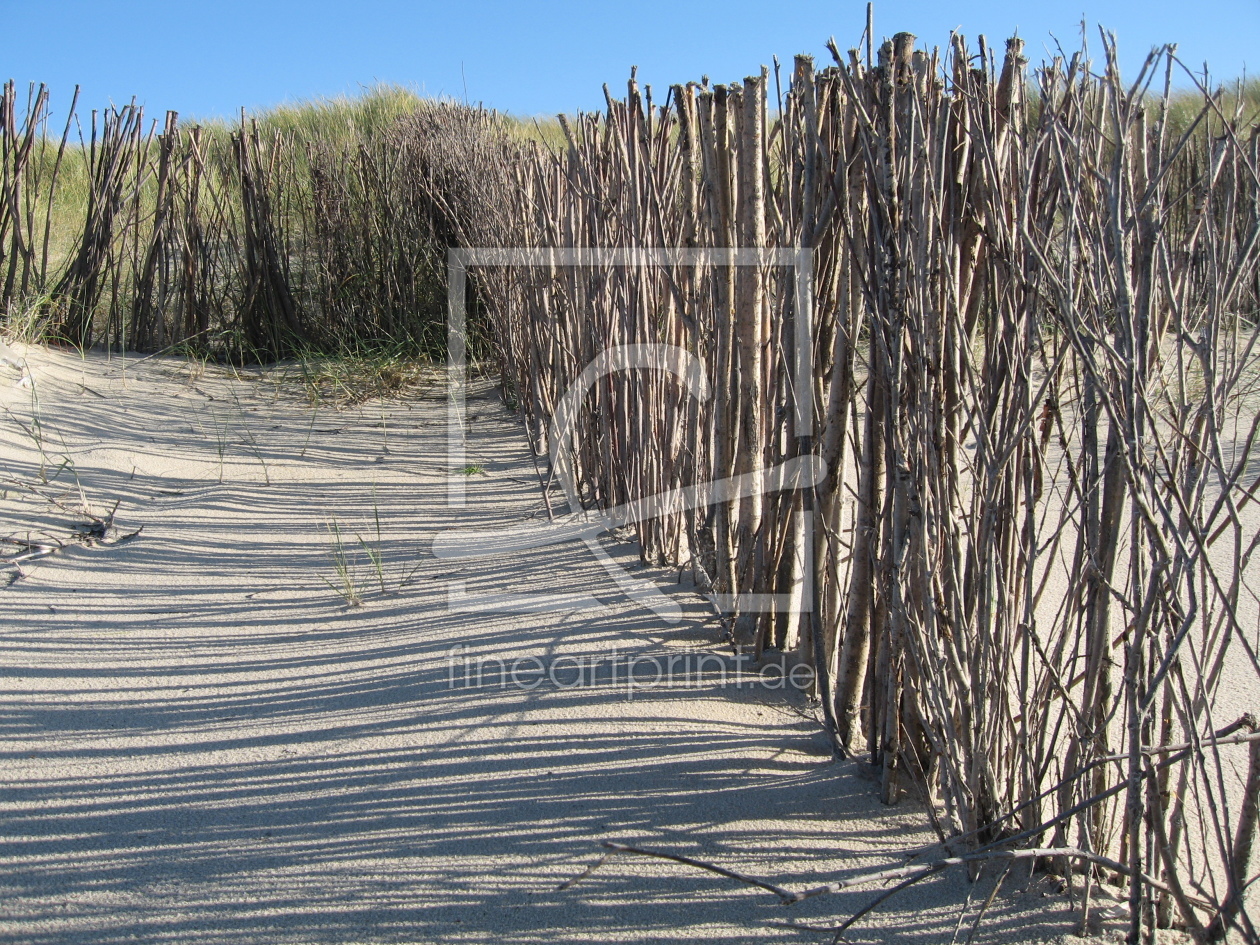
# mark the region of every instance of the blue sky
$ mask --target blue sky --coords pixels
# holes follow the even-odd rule
[[[641,0],[635,4],[463,2],[234,0],[146,2],[142,0],[0,0],[0,78],[48,82],[56,105],[66,103],[77,82],[88,108],[137,97],[154,116],[171,107],[188,117],[220,115],[291,101],[353,92],[376,81],[393,82],[522,114],[549,114],[601,107],[603,82],[620,91],[632,65],[662,93],[669,84],[710,76],[714,82],[732,81],[754,72],[776,54],[787,64],[798,51],[826,59],[825,42],[833,34],[842,50],[856,44],[864,28],[865,0],[795,3],[682,0]],[[988,0],[884,0],[876,5],[876,36],[909,29],[924,43],[944,46],[953,28],[972,38],[983,32],[995,46],[1018,28],[1036,63],[1057,38],[1068,48],[1076,48],[1082,14],[1089,19],[1094,47],[1099,23],[1119,34],[1123,64],[1132,71],[1154,43],[1179,42],[1179,54],[1198,69],[1206,59],[1219,78],[1260,72],[1260,1],[1080,0],[1073,4],[1044,0],[1016,5]]]

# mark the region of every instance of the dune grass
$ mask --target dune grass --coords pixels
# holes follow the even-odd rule
[[[306,348],[295,358],[278,368],[281,377],[296,381],[311,406],[328,405],[339,407],[353,406],[372,399],[397,397],[406,394],[421,395],[436,385],[442,377],[433,360],[406,343],[384,341],[348,345],[336,350]]]

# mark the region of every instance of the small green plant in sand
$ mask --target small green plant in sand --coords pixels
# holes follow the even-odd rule
[[[375,484],[372,486],[373,521],[375,532],[375,544],[370,544],[356,532],[356,538],[372,564],[382,593],[386,593],[386,587],[381,548],[382,544],[381,524]]]
[[[236,391],[232,389],[232,396],[237,408],[240,418],[240,425],[244,440],[259,462],[263,472],[265,485],[271,486],[269,470],[261,449],[250,427],[246,413],[246,409],[242,403]]]
[[[229,443],[229,421],[225,418],[221,418],[217,412],[211,409],[210,414],[219,462],[218,480],[221,485],[224,480],[224,463]]]
[[[308,423],[304,442],[301,450],[298,456],[304,458],[309,447],[312,434],[314,430],[314,426],[320,412],[316,409],[312,409],[310,422]]]
[[[479,475],[486,475],[484,466],[480,464],[469,464],[464,467],[462,471],[464,475],[469,477]]]
[[[27,373],[23,378],[28,384],[30,392],[30,411],[29,422],[25,422],[8,407],[3,408],[5,413],[23,432],[31,441],[40,457],[39,476],[40,482],[46,485],[55,480],[67,469],[77,478],[69,448],[60,432],[52,430],[61,442],[62,449],[59,456],[49,452],[49,429],[44,422],[38,390],[33,377]]]
[[[45,294],[26,297],[10,311],[4,321],[4,334],[7,340],[27,344],[38,344],[44,342],[48,326],[57,315],[54,311],[52,298]]]
[[[206,375],[211,359],[209,351],[198,349],[191,345],[184,345],[175,348],[176,353],[180,353],[184,355],[186,363],[185,368],[187,375],[187,384],[191,386]]]
[[[336,582],[325,578],[325,582],[344,599],[349,606],[360,606],[363,602],[363,594],[353,558],[356,551],[343,535],[341,525],[335,516],[328,520],[326,527],[330,543],[330,551],[336,575]],[[359,532],[354,532],[354,544],[366,557],[382,594],[388,593],[382,548],[382,528],[374,484],[372,492],[374,541],[369,541]],[[405,578],[399,588],[407,583]]]
[[[336,583],[324,577],[325,582],[344,599],[348,606],[354,607],[362,605],[362,597],[355,577],[353,565],[342,536],[340,526],[335,517],[329,520],[326,527],[331,545],[331,553],[337,578]]]

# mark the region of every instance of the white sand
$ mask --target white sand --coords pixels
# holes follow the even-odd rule
[[[540,517],[540,495],[519,429],[486,388],[471,401],[470,460],[485,470],[468,478],[468,509],[445,506],[445,406],[437,391],[410,401],[313,412],[293,389],[162,358],[141,363],[23,348],[34,387],[15,386],[17,371],[0,365],[0,536],[67,546],[22,566],[22,578],[0,592],[0,943],[224,942],[231,943],[830,940],[774,925],[794,918],[831,925],[870,899],[870,888],[783,908],[771,894],[674,864],[621,856],[568,892],[555,887],[594,860],[605,838],[696,856],[797,889],[855,869],[900,864],[899,851],[931,840],[916,805],[882,808],[858,763],[832,763],[805,701],[792,693],[710,685],[627,694],[624,686],[500,688],[492,671],[481,690],[450,685],[448,650],[519,656],[718,653],[716,627],[699,597],[661,571],[652,574],[684,606],[684,622],[671,627],[622,598],[580,542],[499,561],[439,561],[428,550],[441,528],[501,527]],[[965,907],[961,942],[991,885],[950,874],[915,888],[852,930],[850,942],[948,942]],[[979,931],[976,942],[1058,940],[1076,920],[1043,881],[1011,876]],[[606,603],[604,614],[450,614],[446,603],[450,579],[474,593],[590,590]],[[353,608],[327,583],[340,584],[326,523],[336,518],[362,605]],[[99,520],[118,504],[105,544],[71,540],[84,500]],[[364,546],[381,554],[384,592]],[[635,560],[630,546],[608,545],[621,561]]]

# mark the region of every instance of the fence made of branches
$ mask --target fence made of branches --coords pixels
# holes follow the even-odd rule
[[[73,344],[155,351],[183,342],[232,358],[270,360],[310,347],[327,349],[373,341],[402,343],[440,358],[445,337],[445,257],[454,235],[449,216],[475,205],[494,211],[482,192],[508,173],[508,143],[499,118],[490,112],[448,101],[427,101],[386,88],[357,104],[311,105],[306,128],[270,119],[241,119],[238,125],[181,126],[175,113],[168,113],[160,130],[136,104],[92,112],[81,127],[75,94],[59,127],[50,127],[50,96],[42,85],[22,98],[10,82],[0,92],[0,313],[14,330],[24,325]],[[365,120],[351,122],[344,113],[356,109]]]
[[[1205,89],[1189,115],[1169,109],[1177,64],[1170,49],[1154,53],[1131,84],[1122,83],[1111,41],[1094,67],[1083,52],[1030,72],[1017,39],[1000,55],[954,36],[947,51],[924,51],[905,33],[864,54],[854,50],[820,71],[802,56],[789,77],[762,72],[736,84],[675,86],[661,105],[631,79],[627,97],[565,123],[566,146],[532,151],[504,196],[513,217],[490,238],[529,254],[529,265],[485,267],[481,280],[504,359],[505,381],[538,450],[575,476],[574,515],[668,495],[635,524],[644,560],[688,566],[726,613],[734,643],[752,653],[793,648],[817,670],[817,693],[837,750],[877,764],[885,802],[909,791],[923,797],[946,849],[976,863],[1029,847],[1075,884],[1087,919],[1096,881],[1128,885],[1133,941],[1174,923],[1207,940],[1257,933],[1245,890],[1255,887],[1256,790],[1260,788],[1260,668],[1252,556],[1260,540],[1260,517],[1247,505],[1257,490],[1258,131],[1240,111]],[[680,368],[608,372],[590,389],[572,435],[551,429],[561,402],[601,355],[650,344],[700,362],[705,384],[687,384]],[[783,260],[807,258],[806,276]]]
[[[678,85],[661,104],[635,82],[601,114],[564,119],[560,146],[514,143],[496,116],[448,102],[407,109],[366,131],[311,137],[271,122],[184,129],[171,114],[160,133],[131,105],[50,127],[47,91],[0,94],[0,312],[75,343],[153,350],[207,338],[234,357],[268,358],[339,339],[407,338],[442,350],[448,248],[499,248],[499,262],[472,272],[509,394],[536,450],[562,472],[573,515],[628,506],[645,560],[691,568],[746,653],[790,649],[814,669],[822,717],[837,750],[878,765],[883,800],[921,796],[943,847],[902,885],[954,864],[1050,865],[1074,885],[1086,922],[1098,881],[1127,888],[1133,942],[1177,924],[1202,940],[1255,939],[1257,799],[1260,795],[1260,620],[1251,559],[1260,543],[1259,470],[1260,136],[1241,96],[1173,96],[1173,81],[1196,81],[1163,49],[1126,85],[1108,40],[1096,65],[1083,52],[1028,70],[1021,43],[924,51],[905,33],[876,48],[867,48],[726,85]],[[628,367],[598,376],[569,430],[551,429],[598,364]]]

